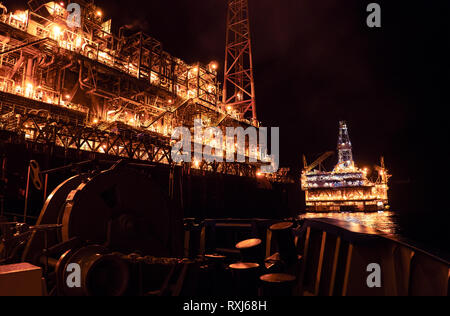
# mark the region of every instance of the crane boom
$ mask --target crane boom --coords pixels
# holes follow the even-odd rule
[[[333,151],[329,151],[331,152],[327,152],[322,155],[314,162],[310,165],[305,167],[304,171],[307,172],[309,172],[319,165],[324,161],[335,154],[334,153]]]

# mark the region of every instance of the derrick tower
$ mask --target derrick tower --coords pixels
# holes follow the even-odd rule
[[[339,134],[338,145],[337,149],[338,149],[339,157],[338,168],[344,169],[353,168],[354,166],[353,156],[352,151],[352,147],[346,122],[342,121],[340,123]]]
[[[250,118],[255,124],[257,120],[255,97],[255,88],[253,72],[252,51],[248,4],[248,0],[228,0],[228,6],[226,40],[226,48],[224,74],[223,101],[223,106],[228,112],[235,111],[243,118]]]

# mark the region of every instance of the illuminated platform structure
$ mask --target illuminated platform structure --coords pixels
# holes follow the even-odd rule
[[[229,19],[227,43],[226,85],[234,85],[223,92],[218,79],[218,63],[202,64],[188,64],[164,51],[160,42],[144,33],[121,27],[118,36],[111,32],[111,21],[105,18],[100,8],[87,1],[75,1],[81,6],[79,26],[75,25],[77,20],[66,8],[70,3],[32,0],[28,2],[28,10],[9,12],[5,6],[0,7],[0,131],[15,142],[21,141],[33,144],[34,148],[54,146],[68,151],[89,152],[95,156],[102,155],[172,165],[170,137],[174,128],[183,126],[193,129],[194,119],[201,119],[205,127],[259,127],[256,115],[254,98],[253,69],[242,71],[249,63],[235,48],[234,42],[239,40],[242,45],[242,38],[230,35],[245,29],[244,38],[250,42],[248,17],[240,22],[240,28],[236,29],[233,16],[242,11],[247,15],[246,0],[229,0]],[[224,163],[197,161],[182,164],[189,168],[226,174],[255,177],[262,163],[259,150],[251,152],[246,148],[246,163]],[[251,58],[250,45],[243,44],[242,50],[247,58]],[[210,140],[204,139],[204,146]]]
[[[335,153],[329,152],[323,155],[312,164],[308,166],[304,157],[305,168],[302,173],[302,189],[305,191],[307,211],[314,212],[338,212],[361,211],[369,212],[385,210],[388,206],[388,183],[390,176],[384,165],[384,158],[381,158],[381,166],[374,166],[378,173],[378,179],[372,182],[368,177],[368,169],[361,170],[356,167],[353,158],[352,147],[346,122],[340,122],[340,126],[338,146],[339,160],[333,171],[329,172],[322,171],[321,163]]]

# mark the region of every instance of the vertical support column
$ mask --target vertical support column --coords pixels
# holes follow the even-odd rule
[[[269,229],[267,229],[266,242],[266,252],[265,256],[266,258],[270,257],[271,253],[272,239],[272,231]]]
[[[143,40],[142,31],[139,36],[139,53],[138,70],[138,79],[142,78],[141,77],[141,68],[142,62],[143,44]],[[151,81],[151,73],[150,71],[149,77],[149,81]]]
[[[5,42],[1,42],[2,47],[1,52],[4,52],[5,50],[5,48],[7,44]],[[0,66],[3,66],[3,59],[4,57],[3,56],[5,55],[1,54],[0,57]]]
[[[47,198],[48,182],[48,176],[49,176],[47,172],[45,175],[44,191],[44,205],[45,203]]]
[[[300,296],[303,296],[303,284],[307,261],[309,260],[308,255],[309,255],[309,251],[311,232],[311,228],[307,226],[304,244],[303,254],[303,258],[300,270],[300,276],[297,281],[298,282],[297,286],[299,291]]]
[[[322,270],[324,258],[326,242],[327,234],[328,233],[324,232],[323,231],[322,236],[321,246],[319,260],[317,270],[315,284],[314,295],[317,296],[319,295],[320,285],[321,278],[322,274]]]
[[[29,189],[30,185],[31,167],[31,165],[29,165],[28,168],[27,180],[26,187],[25,199],[24,214],[23,219],[24,223],[26,223],[28,207]]]
[[[175,168],[173,164],[171,164],[169,174],[169,195],[170,199],[173,199],[174,197],[174,176]]]
[[[345,271],[344,282],[342,292],[342,296],[347,296],[348,286],[350,274],[351,265],[353,256],[353,250],[354,246],[351,244],[350,243],[348,250],[346,264]]]
[[[4,216],[4,206],[6,190],[6,184],[7,179],[6,176],[6,169],[7,159],[6,155],[2,157],[1,176],[1,180],[0,178],[2,189],[1,187],[0,196],[0,217]]]
[[[330,284],[329,292],[329,296],[333,296],[334,292],[335,283],[336,279],[336,275],[339,257],[339,255],[341,247],[341,238],[339,237],[337,237],[336,243],[334,256],[332,270]]]

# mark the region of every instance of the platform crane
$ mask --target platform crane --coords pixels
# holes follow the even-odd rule
[[[308,166],[305,155],[304,157],[303,155],[304,168],[304,172],[307,173],[313,170],[315,167],[320,166],[321,166],[322,162],[323,162],[327,159],[335,154],[333,151],[329,151],[331,152],[327,152],[322,155],[315,161],[310,165]]]

